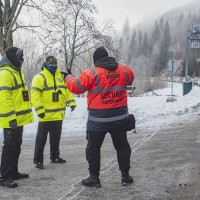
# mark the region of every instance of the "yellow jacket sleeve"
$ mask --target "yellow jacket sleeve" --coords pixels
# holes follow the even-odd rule
[[[37,114],[38,115],[42,113],[46,113],[45,112],[42,102],[42,96],[44,85],[44,78],[39,74],[35,76],[32,81],[31,92],[31,102],[33,106],[34,107]]]
[[[65,96],[67,105],[71,106],[69,107],[73,106],[77,106],[73,95],[68,89],[67,87],[66,90],[66,98]]]
[[[4,120],[8,122],[14,119],[16,119],[16,115],[15,110],[12,103],[12,95],[13,80],[12,82],[13,77],[12,77],[11,73],[5,70],[1,70],[0,73],[0,114],[1,118],[6,119]]]

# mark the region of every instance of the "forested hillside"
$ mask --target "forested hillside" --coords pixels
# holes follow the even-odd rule
[[[167,63],[170,58],[177,59],[178,63],[178,70],[176,75],[180,76],[184,76],[184,70],[185,54],[186,44],[187,30],[191,29],[192,24],[200,24],[200,2],[198,1],[186,6],[169,11],[150,23],[144,21],[136,26],[131,27],[128,20],[126,20],[123,29],[121,37],[119,39],[119,48],[121,51],[122,58],[121,56],[122,61],[127,63],[133,67],[137,78],[140,79],[140,85],[141,83],[141,79],[144,80],[142,84],[150,86],[149,81],[151,77],[164,77],[168,76],[168,68]],[[189,58],[189,75],[193,75],[195,73],[196,77],[200,75],[200,49],[190,49]],[[149,90],[152,88],[148,88],[145,90]]]
[[[99,26],[95,17],[97,16],[97,8],[92,0],[77,0],[73,1],[53,0],[43,0],[13,1],[9,0],[1,3],[0,22],[1,29],[0,34],[0,57],[3,56],[5,49],[10,46],[18,46],[24,50],[24,63],[22,69],[26,77],[27,83],[30,86],[33,76],[40,71],[45,58],[49,55],[54,55],[59,61],[58,65],[61,70],[66,70],[66,65],[70,68],[74,75],[79,75],[85,68],[93,66],[93,60],[92,56],[95,48],[101,46],[105,46],[109,53],[122,63],[128,63],[134,70],[136,79],[134,83],[140,94],[163,86],[163,79],[169,75],[167,62],[171,59],[176,59],[178,68],[175,72],[175,76],[184,76],[184,68],[187,30],[191,28],[193,24],[200,24],[200,1],[198,0],[194,3],[167,12],[153,20],[149,18],[134,26],[130,25],[128,19],[125,22],[122,32],[117,35],[115,30],[113,21],[109,19]],[[193,75],[200,76],[200,49],[190,49],[189,58],[189,75]]]

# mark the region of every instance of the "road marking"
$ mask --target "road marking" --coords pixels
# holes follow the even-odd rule
[[[71,190],[67,192],[64,196],[58,199],[59,200],[72,200],[80,194],[80,193],[86,189],[86,187],[80,185],[81,181],[82,180],[79,180],[71,186]],[[133,154],[137,150],[147,141],[157,133],[157,131],[154,131],[154,132],[147,134],[140,140],[136,142],[131,146],[132,152]],[[110,170],[111,169],[118,163],[116,158],[114,158],[111,160],[102,168],[101,173],[102,174]]]

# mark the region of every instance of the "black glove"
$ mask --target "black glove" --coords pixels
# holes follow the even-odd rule
[[[17,123],[16,119],[9,121],[9,124],[10,128],[15,129],[18,127],[17,124]]]
[[[65,79],[68,74],[69,73],[63,72],[60,73],[63,75],[63,79],[65,80]]]
[[[71,72],[71,69],[67,69],[67,73],[69,74],[73,74]]]
[[[43,118],[45,117],[45,113],[42,113],[38,114],[38,117]]]
[[[73,111],[74,110],[76,106],[70,106],[71,111]]]

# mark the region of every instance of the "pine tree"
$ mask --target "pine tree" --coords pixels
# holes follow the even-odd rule
[[[160,51],[159,56],[157,60],[158,61],[157,66],[157,72],[161,72],[166,66],[169,58],[169,49],[171,41],[171,37],[169,24],[167,20],[166,22],[163,30],[163,35],[160,45]]]
[[[158,22],[156,21],[154,25],[154,28],[152,34],[150,48],[151,46],[150,50],[151,52],[155,44],[159,42],[160,40],[161,35],[159,25],[158,27]]]
[[[128,41],[129,40],[130,28],[129,22],[128,18],[126,18],[123,28],[122,32],[123,38],[127,39],[125,40]]]
[[[134,31],[132,35],[132,36],[129,48],[128,57],[128,62],[130,63],[132,58],[134,57],[136,50],[136,32]]]
[[[149,52],[149,44],[147,35],[146,30],[143,37],[143,39],[141,49],[141,54],[145,56],[148,56]]]
[[[140,56],[141,55],[142,43],[143,36],[142,35],[142,31],[139,31],[138,36],[138,41],[137,52],[137,56]]]

